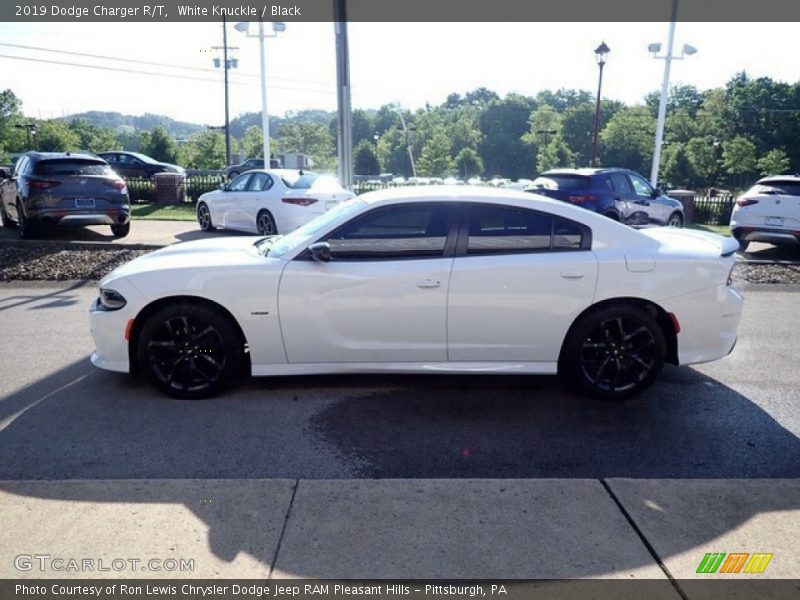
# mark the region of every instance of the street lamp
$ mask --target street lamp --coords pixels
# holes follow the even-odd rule
[[[407,124],[401,111],[399,111],[400,124],[400,129],[404,132],[405,142],[407,147],[407,151],[410,163],[412,175],[415,179],[417,175],[413,151],[414,136],[416,133],[416,126],[412,123]]]
[[[35,123],[27,123],[23,124],[16,124],[15,127],[21,129],[25,129],[27,134],[27,145],[30,150],[35,150],[35,137],[37,129]],[[34,143],[32,145],[32,138]]]
[[[653,43],[648,45],[648,51],[653,54],[653,58],[665,61],[664,74],[662,84],[659,106],[654,153],[653,157],[650,180],[652,186],[656,187],[657,185],[666,109],[671,64],[672,60],[681,60],[696,53],[698,49],[688,44],[683,44],[680,56],[673,56],[675,26],[677,15],[678,0],[673,0],[671,18],[668,37],[668,42],[666,54],[662,56],[657,55],[661,50],[661,43]]]
[[[591,167],[596,166],[597,150],[597,142],[599,129],[601,92],[602,85],[603,69],[607,61],[607,57],[611,49],[603,42],[594,51],[599,70],[598,90],[597,94],[595,112],[593,135]]]
[[[263,21],[259,21],[258,33],[252,35],[249,31],[249,22],[240,22],[235,25],[235,29],[249,37],[255,37],[259,39],[260,62],[261,72],[261,92],[262,114],[262,128],[263,146],[264,164],[267,169],[271,167],[271,159],[269,129],[269,116],[267,108],[267,75],[265,51],[265,42],[266,38],[273,38],[285,31],[286,25],[282,22],[275,22],[271,23],[272,33],[270,34],[265,33]]]

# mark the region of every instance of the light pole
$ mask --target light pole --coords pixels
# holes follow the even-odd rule
[[[416,169],[413,151],[413,137],[416,132],[416,126],[412,123],[407,125],[401,110],[398,112],[402,130],[404,133],[405,140],[411,168],[412,176],[416,179]]]
[[[262,127],[264,165],[267,169],[271,168],[271,158],[269,128],[269,115],[267,107],[267,72],[265,50],[265,39],[277,37],[278,33],[284,32],[286,28],[285,24],[281,22],[272,22],[272,34],[266,34],[264,30],[264,25],[263,21],[259,21],[259,28],[257,34],[250,34],[249,29],[249,22],[240,22],[235,25],[235,29],[240,32],[245,33],[247,37],[257,37],[259,41],[261,80]]]
[[[551,129],[537,129],[536,133],[543,136],[544,140],[544,144],[546,147],[549,143],[551,135],[555,135],[557,132],[557,130]]]
[[[36,125],[33,123],[27,123],[23,124],[16,124],[15,127],[21,129],[25,129],[27,134],[27,145],[30,150],[35,150],[35,145]],[[32,140],[33,139],[34,143],[32,146]]]
[[[238,47],[229,47],[227,43],[227,25],[225,13],[223,10],[222,20],[223,30],[223,47],[211,47],[215,50],[222,50],[223,54],[222,62],[218,57],[213,59],[215,68],[224,67],[225,124],[226,166],[231,164],[230,134],[229,111],[229,77],[228,75],[229,69],[238,67],[238,60],[235,58],[229,58],[229,50],[238,50]]]
[[[687,56],[695,54],[697,49],[687,44],[683,45],[680,56],[673,56],[675,26],[677,16],[678,0],[673,0],[666,55],[657,56],[661,49],[661,43],[648,44],[648,49],[655,59],[660,59],[665,61],[664,73],[661,90],[657,123],[655,145],[651,171],[650,182],[653,187],[657,185],[664,126],[671,65],[671,60],[682,60]]]
[[[592,152],[591,166],[596,167],[597,149],[597,143],[599,127],[601,104],[601,96],[603,69],[607,61],[607,57],[611,49],[603,41],[594,51],[599,70],[598,88],[596,102],[593,133]]]

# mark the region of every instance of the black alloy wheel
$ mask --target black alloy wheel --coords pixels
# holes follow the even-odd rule
[[[197,399],[210,396],[232,382],[233,378],[240,373],[243,360],[244,343],[237,329],[228,319],[202,305],[183,304],[163,309],[152,316],[144,326],[138,341],[138,355],[139,365],[144,367],[150,380],[157,388],[174,397],[185,399]]]

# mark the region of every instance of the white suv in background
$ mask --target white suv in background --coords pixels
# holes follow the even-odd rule
[[[739,242],[741,251],[746,251],[750,242],[755,241],[781,245],[800,245],[800,175],[777,175],[763,178],[737,199],[731,216],[730,229],[732,234]]]

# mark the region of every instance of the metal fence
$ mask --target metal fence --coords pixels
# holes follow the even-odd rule
[[[188,173],[183,181],[184,193],[184,202],[193,203],[204,193],[218,189],[220,184],[226,182],[225,176],[220,172],[207,172],[203,173]],[[131,201],[137,203],[157,203],[156,184],[155,179],[151,178],[130,177],[125,179]]]
[[[699,224],[716,225],[728,225],[730,222],[731,214],[735,203],[735,199],[733,195],[719,196],[702,196],[696,195],[694,203],[694,211],[692,217],[692,222]]]

